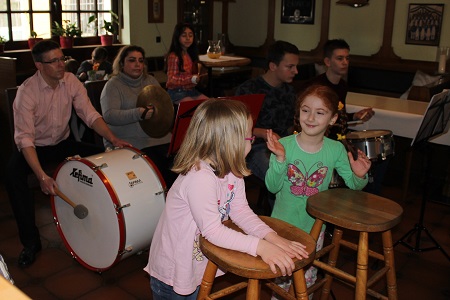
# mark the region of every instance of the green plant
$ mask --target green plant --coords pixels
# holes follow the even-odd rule
[[[32,38],[37,38],[37,33],[35,31],[31,31],[31,35],[30,33],[31,37]]]
[[[76,23],[70,23],[70,20],[63,20],[64,24],[65,25],[60,25],[58,22],[54,21],[55,26],[52,30],[52,33],[58,36],[73,37],[77,36],[81,37],[82,31],[77,27]]]
[[[105,29],[107,35],[109,33],[113,35],[117,34],[117,28],[115,25],[115,24],[119,25],[118,19],[118,15],[111,11],[109,12],[111,15],[111,22],[107,21],[108,20],[103,20],[103,25],[101,28],[101,29]],[[97,21],[97,17],[94,15],[93,15],[89,17],[88,24],[92,23]]]
[[[0,36],[0,44],[5,44],[8,40],[2,36]]]

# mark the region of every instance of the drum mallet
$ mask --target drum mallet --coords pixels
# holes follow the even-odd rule
[[[54,188],[56,194],[67,203],[74,208],[74,215],[80,219],[84,219],[88,214],[88,209],[83,205],[79,204],[77,205],[73,202],[64,194],[58,189],[56,188]]]

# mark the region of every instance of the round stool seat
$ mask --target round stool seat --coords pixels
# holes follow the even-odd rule
[[[308,198],[306,208],[309,214],[322,220],[340,227],[356,231],[371,232],[380,232],[388,230],[392,228],[400,222],[403,211],[402,207],[394,201],[375,195],[369,193],[347,189],[338,188],[318,193]]]
[[[217,246],[211,243],[202,236],[200,238],[200,247],[203,253],[209,260],[213,262],[221,268],[242,277],[256,279],[268,279],[283,276],[277,267],[276,275],[272,272],[268,264],[263,261],[260,256],[255,257],[245,253],[233,250],[225,249]],[[302,268],[314,261],[316,243],[310,235],[298,228],[281,220],[269,217],[260,216],[261,220],[273,229],[278,235],[290,240],[296,241],[304,244],[310,257],[300,260],[294,258],[295,266],[295,271]],[[224,225],[234,230],[242,232],[240,228],[229,220],[224,222]]]

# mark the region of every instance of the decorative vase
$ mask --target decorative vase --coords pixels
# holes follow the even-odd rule
[[[100,37],[101,41],[101,45],[104,46],[111,46],[113,44],[113,40],[114,36],[112,35],[101,35]]]
[[[69,36],[69,37],[64,36],[60,36],[60,44],[61,48],[73,48],[73,40],[74,38]]]
[[[32,49],[35,44],[40,41],[44,39],[42,38],[30,38],[29,37],[28,42],[29,49]]]

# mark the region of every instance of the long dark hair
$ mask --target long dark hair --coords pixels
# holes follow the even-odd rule
[[[199,53],[197,45],[197,38],[194,29],[192,25],[188,23],[181,22],[176,25],[173,33],[172,40],[167,57],[171,52],[175,53],[178,58],[178,68],[180,72],[184,72],[183,64],[184,64],[183,58],[182,54],[183,50],[179,40],[180,37],[187,28],[193,32],[194,36],[192,45],[187,49],[187,52],[193,62],[195,66],[199,59]]]

